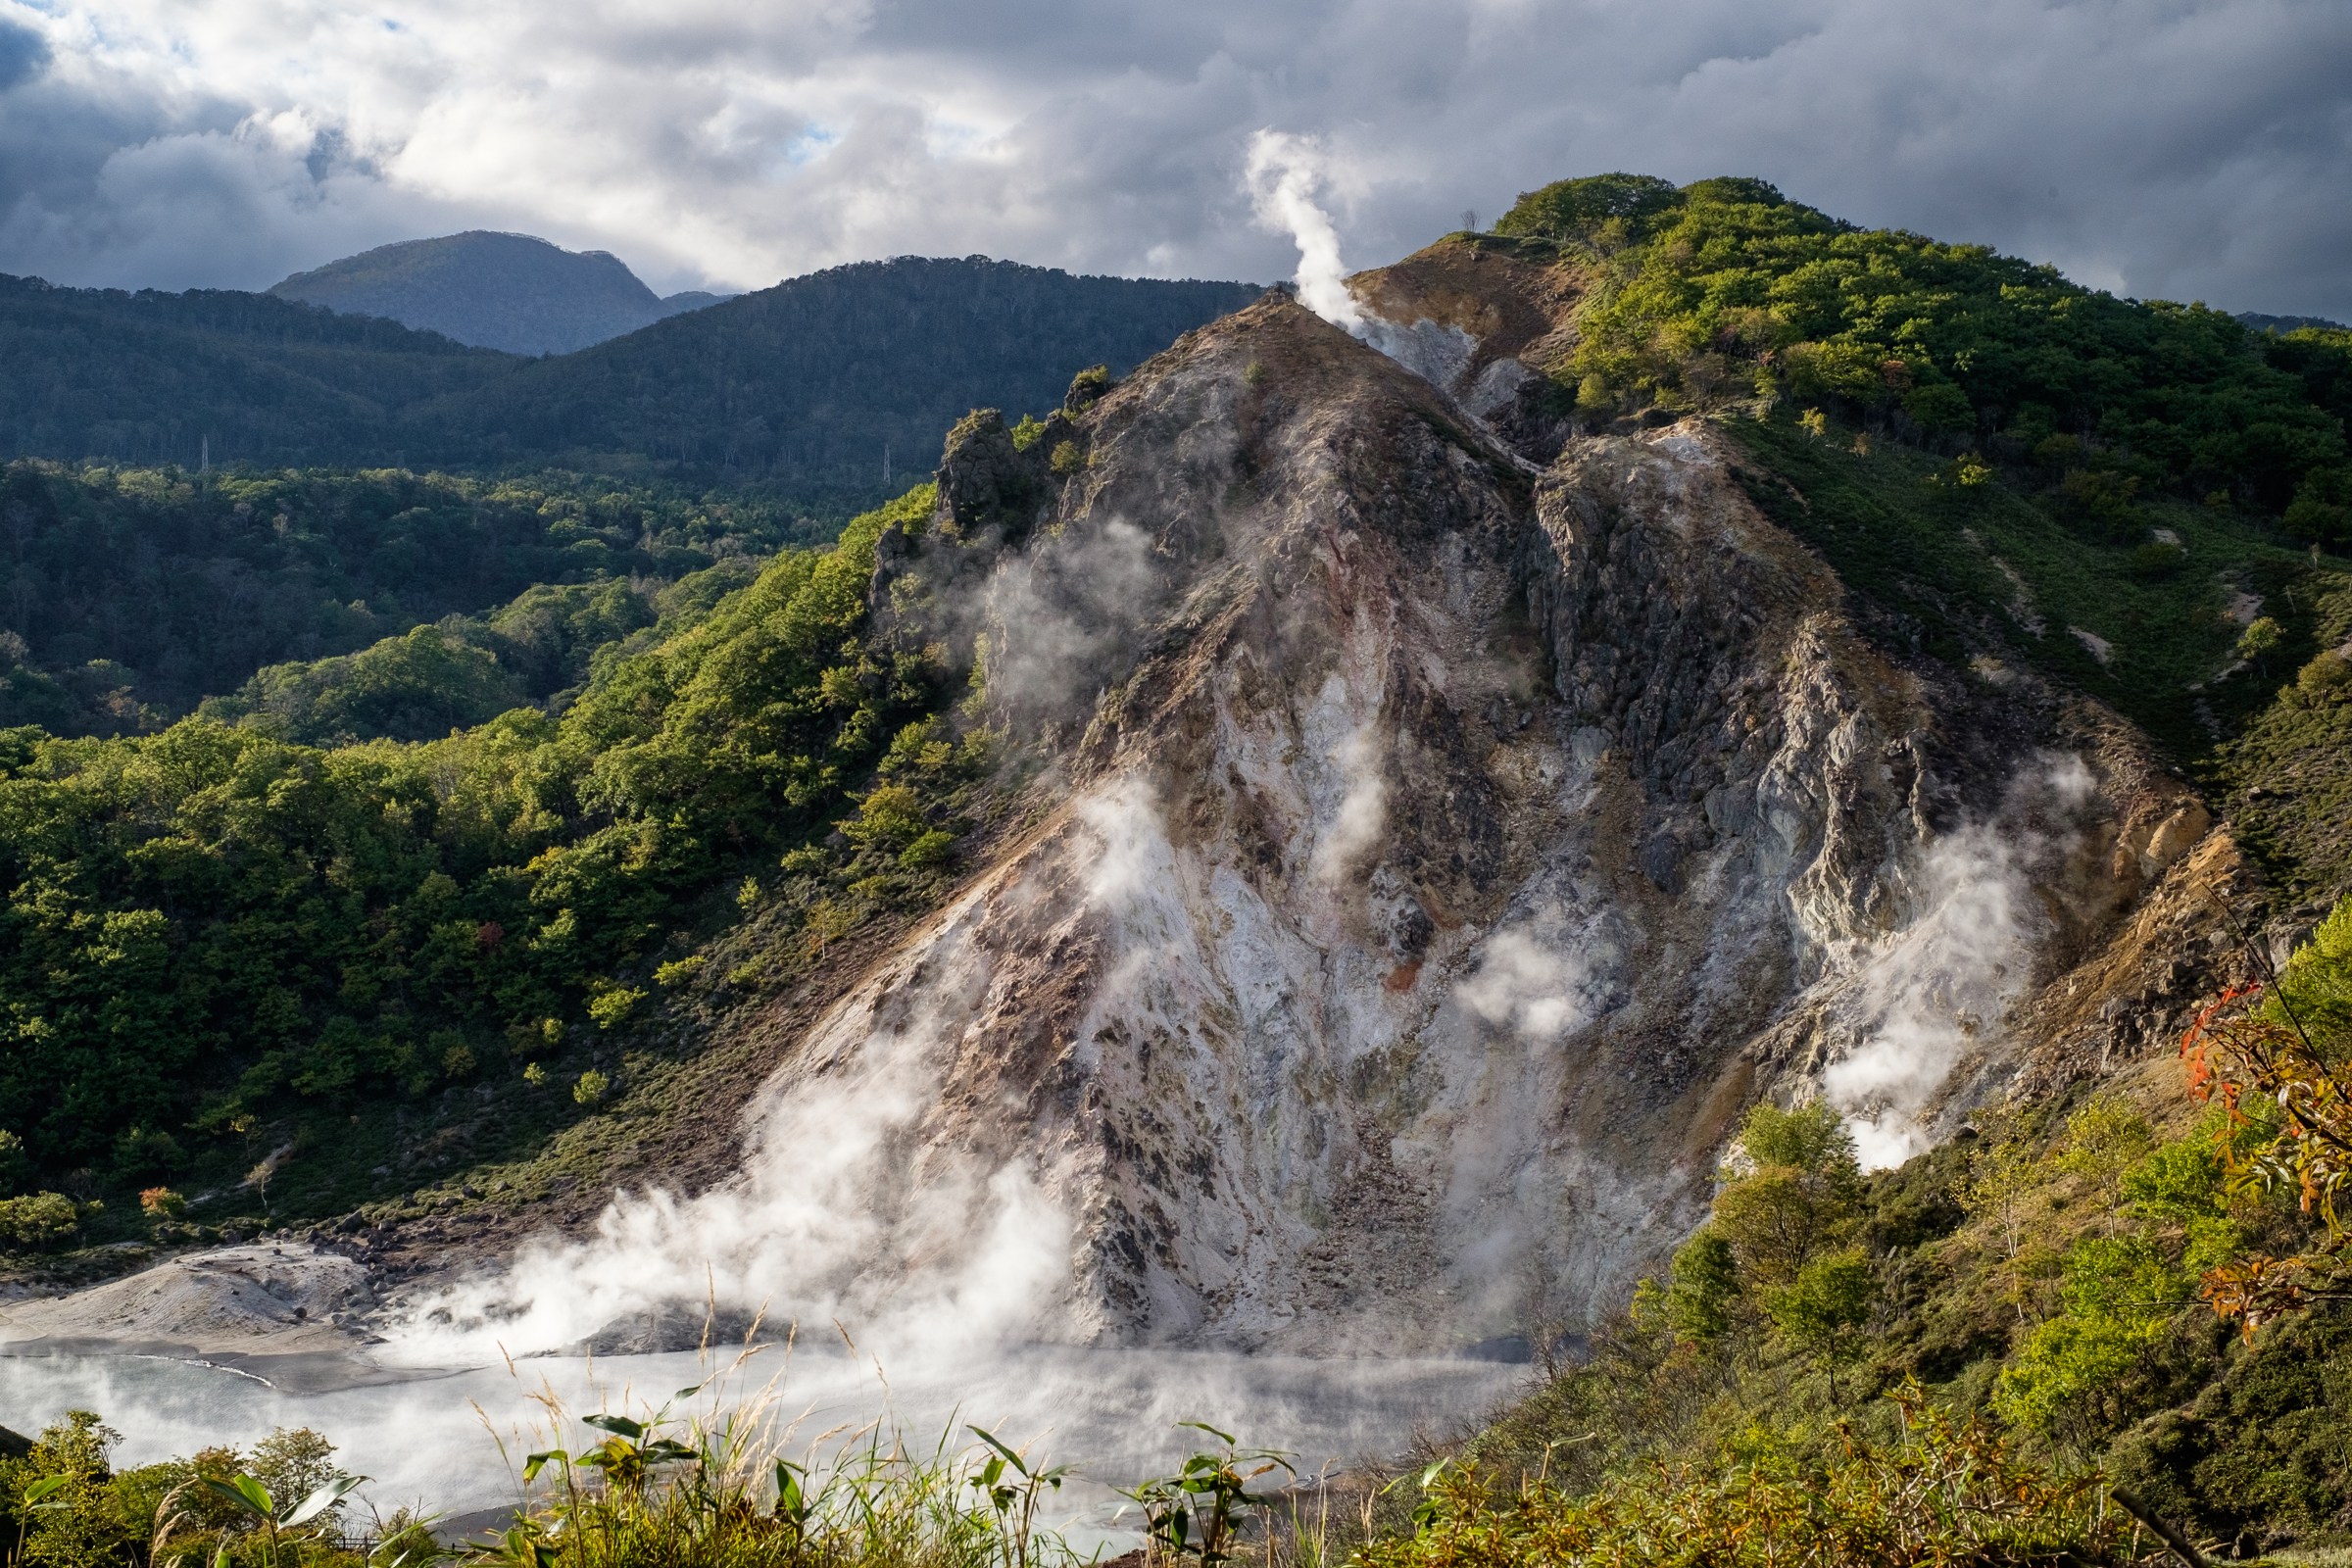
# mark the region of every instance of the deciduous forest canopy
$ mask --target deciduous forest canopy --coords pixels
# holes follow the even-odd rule
[[[2267,511],[2295,507],[2291,524],[2312,537],[2345,538],[2345,417],[2352,413],[2352,333],[2321,328],[2263,334],[2206,306],[2124,300],[2072,283],[2049,267],[1901,231],[1867,231],[1788,199],[1761,180],[1721,177],[1679,188],[1649,176],[1611,174],[1565,181],[1526,195],[1495,224],[1497,234],[1550,241],[1589,258],[1594,287],[1572,363],[1579,407],[1597,413],[1643,403],[1701,410],[1758,393],[1858,409],[1891,398],[1918,432],[1953,441],[1995,440],[2056,468],[2083,467],[2079,499],[2123,531],[2135,526],[2128,499],[2142,484],[2202,496],[2215,490]]]

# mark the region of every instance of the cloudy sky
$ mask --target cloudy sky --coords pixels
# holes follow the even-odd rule
[[[1292,271],[1296,250],[1256,222],[1243,176],[1251,134],[1266,127],[1319,146],[1321,189],[1349,267],[1382,264],[1548,179],[1617,168],[1688,179],[1749,173],[1850,220],[1990,243],[2125,293],[2352,318],[2352,0],[0,0],[0,270],[78,284],[249,287],[390,240],[490,226],[615,252],[659,289],[758,286],[837,262],[900,254],[985,254],[1091,271],[1270,279]]]

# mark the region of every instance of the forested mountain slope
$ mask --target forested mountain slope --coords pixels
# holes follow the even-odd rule
[[[957,261],[906,258],[836,268],[734,299],[558,361],[522,367],[493,387],[456,391],[407,411],[407,426],[427,433],[440,461],[487,466],[538,454],[641,454],[686,470],[755,481],[788,475],[878,481],[890,457],[901,473],[923,470],[947,427],[976,405],[1041,412],[1057,404],[1073,373],[1099,362],[1122,373],[1182,332],[1241,307],[1257,293],[1244,284],[1084,277],[977,257]]]
[[[0,725],[37,723],[59,735],[151,731],[192,711],[204,697],[233,694],[263,666],[351,653],[421,623],[487,612],[538,585],[640,584],[647,591],[725,560],[755,560],[829,536],[831,527],[769,503],[559,473],[489,482],[395,470],[209,471],[64,467],[20,461],[0,471]],[[557,687],[529,684],[533,698]]]
[[[719,297],[705,292],[659,298],[620,260],[606,252],[572,253],[529,235],[468,231],[461,234],[392,244],[289,276],[266,291],[272,296],[317,305],[344,314],[383,317],[465,343],[527,355],[566,354],[634,330],[670,316],[716,303]]]
[[[35,280],[0,278],[0,420],[10,451],[55,462],[12,464],[0,507],[0,722],[36,722],[68,734],[149,730],[240,688],[263,666],[347,654],[426,620],[488,613],[528,587],[678,574],[828,537],[852,512],[898,492],[954,420],[978,402],[1045,412],[1088,364],[1127,365],[1251,295],[1240,285],[1091,278],[977,259],[843,268],[727,303],[710,324],[679,319],[584,353],[534,362],[272,296],[56,289]],[[505,685],[490,682],[446,711],[473,712]],[[406,251],[384,263],[405,278],[419,259]]]
[[[0,276],[0,436],[6,455],[76,462],[88,458],[140,466],[244,462],[270,466],[402,462],[393,411],[435,395],[495,380],[517,361],[371,317],[349,317],[263,295],[202,289],[179,294],[54,287],[38,279]]]
[[[1122,369],[1255,294],[1245,285],[1081,276],[977,257],[959,261],[900,260],[835,269],[668,319],[580,353],[534,361],[474,348],[376,318],[344,316],[274,297],[196,290],[184,295],[54,288],[35,279],[0,279],[0,434],[8,455],[139,466],[230,465],[509,470],[557,465],[707,485],[751,483],[833,521],[887,495],[885,461],[920,469],[953,420],[974,405],[1050,408],[1077,370],[1102,362]]]

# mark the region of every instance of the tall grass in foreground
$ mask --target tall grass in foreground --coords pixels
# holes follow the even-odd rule
[[[965,1427],[968,1445],[952,1429],[926,1447],[913,1446],[880,1420],[796,1442],[800,1422],[782,1417],[778,1379],[706,1417],[671,1417],[672,1407],[723,1383],[749,1359],[749,1351],[726,1372],[676,1394],[643,1420],[605,1412],[577,1418],[603,1437],[585,1447],[547,1446],[521,1456],[517,1474],[525,1505],[501,1539],[469,1554],[486,1568],[1069,1568],[1080,1560],[1047,1515],[1070,1469],[1045,1466],[979,1427]],[[552,1388],[542,1388],[543,1434],[564,1432],[570,1415]]]

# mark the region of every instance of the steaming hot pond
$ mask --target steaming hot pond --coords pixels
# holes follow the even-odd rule
[[[1078,1462],[1092,1482],[1063,1504],[1073,1544],[1120,1544],[1127,1532],[1109,1524],[1117,1502],[1106,1490],[1168,1466],[1193,1448],[1172,1424],[1197,1419],[1236,1433],[1246,1444],[1293,1450],[1305,1473],[1331,1461],[1401,1451],[1417,1430],[1446,1431],[1488,1414],[1527,1383],[1529,1368],[1470,1360],[1315,1360],[1218,1353],[1025,1347],[937,1365],[875,1365],[850,1357],[839,1345],[760,1351],[687,1405],[704,1414],[722,1405],[764,1407],[797,1458],[824,1432],[883,1419],[923,1449],[974,1423],[1055,1462]],[[318,1393],[290,1394],[236,1372],[137,1355],[0,1355],[0,1420],[28,1434],[72,1408],[94,1409],[124,1436],[117,1462],[138,1464],[224,1442],[246,1446],[277,1426],[313,1426],[337,1444],[343,1467],[375,1479],[361,1494],[380,1508],[422,1500],[447,1516],[502,1507],[516,1497],[508,1460],[556,1444],[583,1446],[603,1435],[573,1424],[558,1435],[537,1396],[552,1393],[572,1413],[624,1410],[631,1415],[725,1369],[730,1356],[676,1353],[581,1360],[546,1357]]]

